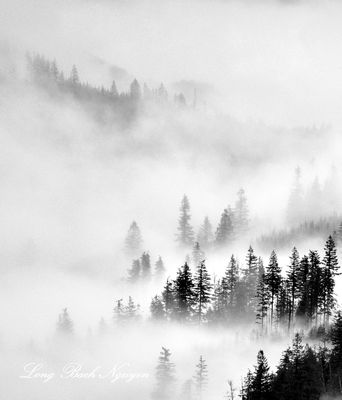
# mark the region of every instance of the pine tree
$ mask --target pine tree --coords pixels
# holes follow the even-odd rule
[[[192,252],[192,258],[194,266],[197,267],[200,263],[201,261],[205,259],[205,255],[203,251],[201,250],[199,242],[195,242]]]
[[[208,274],[205,264],[204,260],[200,262],[200,263],[197,269],[194,279],[194,289],[193,289],[195,300],[195,313],[200,324],[202,322],[207,305],[211,302],[211,297],[210,293],[212,287],[209,272]]]
[[[206,249],[209,248],[212,243],[214,239],[214,237],[211,223],[210,222],[208,217],[206,216],[203,223],[200,228],[198,233],[197,240],[202,248]]]
[[[150,309],[152,319],[159,320],[164,320],[166,315],[162,298],[161,297],[156,295],[157,296],[154,296],[151,302]]]
[[[197,393],[198,399],[202,399],[204,391],[208,381],[208,374],[207,365],[201,354],[199,361],[199,362],[196,366],[196,371],[194,377],[195,388]]]
[[[290,265],[287,273],[287,277],[289,284],[289,288],[291,299],[289,311],[289,319],[288,324],[289,330],[292,323],[293,325],[294,314],[296,306],[295,301],[296,297],[300,294],[299,288],[300,272],[300,259],[298,251],[295,246],[292,251],[292,254],[290,258]]]
[[[296,316],[300,318],[306,318],[307,312],[309,305],[309,279],[308,281],[309,274],[309,270],[310,266],[309,263],[309,259],[306,255],[301,259],[300,263],[298,277],[298,298],[299,296],[298,305],[296,311]]]
[[[63,312],[59,314],[57,325],[57,332],[63,334],[67,334],[69,335],[73,333],[73,323],[66,308],[65,308],[61,311]]]
[[[127,305],[125,309],[125,315],[126,319],[130,320],[134,320],[137,319],[139,310],[139,305],[136,305],[131,296],[129,296]]]
[[[123,304],[123,299],[118,299],[116,302],[116,304],[113,311],[114,315],[113,314],[114,320],[114,322],[119,324],[123,322],[125,319],[125,308]]]
[[[258,258],[255,256],[253,248],[250,246],[247,253],[246,260],[246,268],[244,271],[244,276],[246,292],[247,300],[247,306],[251,312],[255,312],[256,304],[256,294],[258,282]]]
[[[174,387],[175,376],[174,375],[174,364],[170,360],[171,354],[169,349],[163,347],[158,360],[158,364],[156,368],[156,387],[152,394],[152,399],[159,400],[173,399]]]
[[[133,256],[137,256],[141,250],[142,240],[142,238],[140,230],[136,222],[134,221],[133,221],[128,231],[125,241],[125,249],[127,254]]]
[[[239,237],[243,237],[247,232],[249,228],[249,212],[247,203],[247,199],[245,195],[245,191],[242,188],[238,191],[237,196],[238,196],[237,200],[235,204],[234,213],[234,224],[236,233]]]
[[[324,268],[322,274],[322,298],[322,304],[324,319],[324,324],[327,325],[329,324],[329,319],[332,313],[335,303],[334,293],[335,283],[335,277],[338,273],[339,265],[338,266],[337,252],[333,238],[330,235],[325,246],[325,255],[323,259],[323,264]]]
[[[255,370],[252,378],[250,396],[249,398],[252,400],[266,400],[270,398],[271,394],[271,380],[272,378],[269,372],[269,368],[268,363],[263,351],[261,349],[257,356],[257,365],[255,366]]]
[[[79,79],[78,71],[75,65],[73,65],[70,77],[70,82],[75,86],[79,85],[80,82]]]
[[[139,258],[135,260],[133,260],[131,268],[128,271],[128,281],[132,283],[134,283],[138,281],[140,277],[141,270],[141,266]]]
[[[270,294],[271,318],[271,328],[272,330],[273,321],[274,307],[277,294],[278,294],[281,283],[281,270],[278,264],[277,256],[274,249],[271,254],[269,263],[266,272],[265,280],[268,290]]]
[[[165,313],[167,318],[172,318],[170,317],[174,316],[175,310],[175,294],[173,284],[168,278],[167,280],[162,293],[162,297],[165,310]]]
[[[191,271],[189,266],[186,262],[177,272],[177,276],[173,284],[175,300],[175,311],[178,319],[183,320],[189,320],[192,316],[195,297],[194,288],[194,284]]]
[[[115,80],[113,80],[110,90],[110,94],[114,97],[118,97],[119,94],[117,88]]]
[[[144,252],[141,257],[141,264],[142,278],[146,279],[150,277],[151,275],[151,268],[150,257],[148,253]]]
[[[166,270],[162,259],[160,255],[159,257],[155,264],[155,274],[158,278],[163,276],[164,275]]]
[[[239,280],[239,269],[238,264],[236,258],[232,255],[229,263],[227,268],[225,272],[224,281],[224,285],[226,285],[227,297],[227,306],[231,312],[232,311],[233,311],[236,305],[237,300],[236,297],[236,290]]]
[[[233,240],[233,226],[232,213],[230,208],[226,209],[224,209],[223,213],[222,213],[220,221],[216,231],[215,240],[215,241],[218,246],[222,246],[225,245]]]
[[[192,246],[194,239],[194,235],[192,226],[190,224],[191,215],[190,214],[190,204],[188,199],[185,194],[181,203],[178,229],[177,239],[180,245],[185,246]]]
[[[259,281],[258,283],[256,296],[257,298],[257,312],[256,317],[257,321],[261,326],[261,333],[263,336],[265,329],[267,327],[266,323],[267,313],[269,305],[269,293],[267,289],[265,273],[264,273],[259,277]]]
[[[141,90],[140,85],[136,79],[134,79],[130,86],[130,96],[133,100],[137,101],[141,99]]]
[[[323,278],[321,263],[319,255],[317,251],[309,251],[309,262],[308,285],[308,303],[306,313],[308,320],[310,323],[315,319],[316,327],[318,322],[318,316],[320,308],[322,304],[323,295],[322,290],[322,276]]]

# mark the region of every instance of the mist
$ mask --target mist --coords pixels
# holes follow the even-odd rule
[[[155,398],[204,399],[224,398],[231,379],[235,390],[229,399],[237,398],[249,369],[254,370],[257,352],[263,348],[271,370],[275,372],[285,349],[291,345],[297,331],[312,348],[329,341],[340,303],[341,278],[334,269],[331,310],[318,305],[314,313],[300,314],[301,294],[296,292],[297,317],[291,304],[288,324],[273,321],[273,299],[265,312],[266,328],[260,326],[254,301],[259,292],[250,294],[250,280],[254,289],[268,267],[272,249],[276,252],[281,271],[279,277],[285,285],[294,245],[302,257],[317,249],[320,268],[326,268],[327,240],[331,236],[337,256],[341,259],[342,219],[340,84],[342,57],[339,51],[342,29],[339,18],[342,6],[338,1],[124,1],[0,0],[0,137],[2,152],[0,167],[0,260],[0,298],[2,321],[0,331],[1,381],[0,399],[28,399]],[[195,296],[184,321],[167,310],[163,295],[168,278],[175,293],[179,268],[189,264],[195,281],[203,257],[210,276],[210,296],[203,315],[197,308]],[[236,302],[247,301],[246,312],[235,311],[224,320],[217,318],[217,298],[223,278],[235,255],[243,294]],[[163,382],[170,392],[153,395],[158,381],[156,368],[162,347],[170,350],[177,379]],[[31,73],[36,64],[52,66],[55,61],[59,74],[54,83]],[[200,355],[208,365],[208,378],[201,393],[195,377]],[[258,261],[258,277],[248,277],[247,251],[251,245]],[[139,261],[144,275],[144,255],[149,254],[148,277],[132,277],[134,261]],[[205,243],[200,234],[206,216],[212,225],[212,238]],[[129,235],[135,220],[141,239],[135,249]],[[152,305],[156,295],[161,302],[161,320]],[[224,211],[232,225],[232,232],[225,231]],[[133,80],[137,80],[141,94],[135,100]],[[187,223],[191,241],[179,234]],[[156,265],[160,256],[165,263],[159,276]],[[327,389],[316,397],[337,395]],[[238,208],[243,204],[245,214],[238,220]],[[72,82],[73,66],[77,67],[77,82]],[[325,330],[324,341],[317,330],[321,325]],[[189,382],[195,393],[185,392]],[[110,91],[114,80],[118,94]],[[184,209],[184,195],[191,206]],[[228,236],[221,240],[220,229]],[[161,100],[161,87],[167,94]],[[181,220],[189,212],[189,221]]]

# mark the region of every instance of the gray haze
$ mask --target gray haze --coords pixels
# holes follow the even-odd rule
[[[125,279],[131,261],[123,253],[124,240],[130,223],[136,219],[142,231],[145,249],[151,253],[153,264],[161,254],[172,278],[187,254],[177,250],[175,240],[179,204],[184,192],[190,198],[193,225],[197,230],[207,214],[216,228],[223,208],[234,204],[239,187],[245,188],[250,208],[251,230],[249,238],[218,254],[208,254],[207,264],[211,273],[221,276],[233,252],[243,264],[249,243],[257,244],[259,234],[287,228],[286,211],[296,166],[301,166],[303,185],[308,189],[316,176],[323,187],[334,165],[337,172],[336,189],[341,197],[341,120],[340,105],[342,101],[341,4],[337,1],[102,1],[0,0],[0,186],[0,252],[1,256],[0,305],[2,320],[0,331],[1,380],[5,377],[5,386],[0,391],[0,399],[50,399],[136,398],[149,399],[154,380],[154,371],[161,345],[171,348],[180,384],[191,377],[200,354],[205,355],[209,368],[208,399],[223,398],[227,379],[233,379],[237,388],[262,343],[273,368],[288,341],[257,343],[237,327],[217,332],[172,326],[166,329],[149,323],[149,302],[160,291],[163,283],[153,282],[145,288],[134,288],[134,299],[141,305],[143,322],[140,329],[112,327],[114,300],[133,294]],[[73,99],[57,101],[27,82],[25,55],[26,51],[42,54],[53,60],[68,74],[73,64],[77,65],[82,81],[108,88],[114,78],[120,91],[126,91],[134,78],[155,88],[163,81],[171,95],[183,89],[190,106],[197,88],[197,107],[183,110],[150,108],[125,130],[119,124],[99,123]],[[106,370],[118,363],[130,363],[130,370],[151,374],[149,378],[137,379],[132,383],[70,382],[63,384],[59,378],[46,383],[22,380],[23,366],[30,362],[41,362],[51,370],[58,371],[71,361],[82,363],[88,371],[99,364]],[[55,329],[58,313],[67,306],[75,325],[76,344],[55,342]],[[322,250],[324,242],[318,238],[298,244],[301,254],[312,248]],[[335,205],[320,209],[321,216],[342,215],[342,209]],[[98,324],[102,316],[110,327],[107,336],[98,336]],[[279,250],[280,263],[286,267],[291,247]],[[267,258],[270,254],[260,247],[258,254]],[[313,219],[317,211],[314,207],[308,212]]]

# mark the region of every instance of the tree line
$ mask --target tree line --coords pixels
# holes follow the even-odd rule
[[[257,257],[252,247],[248,249],[244,266],[242,268],[233,254],[222,278],[213,280],[208,271],[204,260],[199,261],[194,272],[186,261],[178,270],[176,276],[173,280],[168,278],[160,295],[156,295],[152,300],[150,308],[153,319],[168,321],[197,322],[201,323],[230,325],[239,322],[256,321],[260,335],[284,331],[293,331],[295,327],[301,326],[308,329],[321,326],[327,328],[336,303],[335,298],[335,279],[338,274],[339,267],[334,239],[330,235],[324,246],[324,255],[322,259],[317,251],[311,251],[306,255],[300,256],[298,250],[294,247],[290,256],[288,266],[283,272],[279,264],[276,252],[272,251],[266,267],[261,257]]]
[[[308,345],[304,346],[302,337],[298,332],[295,336],[292,346],[286,349],[283,353],[275,372],[271,373],[265,354],[261,349],[257,356],[257,362],[253,372],[249,370],[243,382],[240,395],[242,400],[317,400],[321,399],[323,395],[338,396],[342,396],[342,314],[338,310],[334,322],[325,337],[325,341],[318,346],[312,347]]]
[[[100,103],[110,105],[114,107],[119,107],[120,111],[124,111],[121,106],[127,107],[129,105],[136,106],[138,102],[144,101],[147,102],[154,102],[160,104],[164,104],[168,103],[169,93],[162,82],[158,88],[150,88],[146,83],[140,84],[136,78],[131,83],[128,91],[119,92],[115,80],[113,80],[109,88],[104,86],[96,87],[81,81],[77,66],[73,65],[69,75],[65,74],[58,66],[55,60],[51,61],[38,54],[27,54],[27,66],[30,80],[35,83],[52,91],[57,88],[63,92],[71,94],[79,99],[88,100],[95,100]],[[173,102],[179,106],[186,106],[186,100],[183,93],[175,93]]]

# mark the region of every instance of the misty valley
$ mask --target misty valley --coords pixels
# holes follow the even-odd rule
[[[339,40],[342,33],[338,16],[342,9],[338,2],[280,1],[211,1],[118,1],[96,0],[68,2],[4,0],[0,17],[0,178],[1,252],[0,399],[133,400],[335,400],[342,399],[342,215],[341,102]],[[20,24],[15,38],[13,27],[17,18]],[[318,35],[317,21],[323,23]]]

